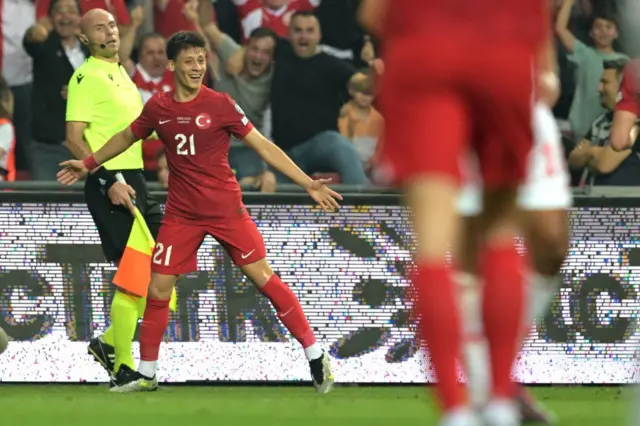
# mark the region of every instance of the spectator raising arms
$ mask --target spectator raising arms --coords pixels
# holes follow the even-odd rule
[[[15,139],[14,130],[11,119],[13,113],[14,103],[13,95],[10,88],[4,78],[0,77],[0,181],[7,181],[11,182],[15,180],[16,169],[15,166]]]
[[[372,105],[374,99],[372,79],[367,71],[357,73],[352,76],[348,87],[351,100],[345,104],[340,113],[338,124],[340,133],[352,142],[358,154],[364,169],[369,173],[384,126],[384,118]]]
[[[241,57],[243,61],[242,70],[236,75],[226,73],[223,65],[218,72],[219,79],[215,81],[214,87],[217,91],[228,93],[236,102],[256,128],[263,132],[265,123],[265,112],[268,106],[273,74],[273,59],[278,37],[273,31],[267,28],[256,28],[250,35],[244,53]],[[275,175],[267,169],[266,164],[254,150],[245,146],[243,142],[232,137],[231,146],[229,153],[229,164],[236,174],[236,178],[241,185],[253,185],[265,192],[274,192],[276,185]],[[227,35],[221,32],[215,24],[211,23],[203,29],[213,49],[217,52],[221,64],[225,64],[230,59],[243,49]]]
[[[627,56],[614,51],[613,44],[618,36],[618,30],[616,20],[612,15],[600,14],[593,17],[590,35],[595,46],[591,47],[586,45],[575,37],[568,27],[570,16],[575,0],[563,0],[559,11],[556,24],[556,32],[560,40],[567,50],[571,53],[570,60],[577,65],[577,75],[576,90],[569,114],[569,120],[575,140],[580,140],[585,136],[594,120],[605,111],[599,102],[598,86],[603,70],[603,60],[616,60]]]
[[[88,55],[88,51],[78,38],[81,9],[77,0],[52,0],[49,4],[48,17],[52,25],[51,29],[40,22],[27,30],[23,41],[25,49],[34,60],[34,79],[32,129],[32,157],[31,178],[39,181],[55,180],[59,167],[59,163],[69,158],[69,152],[65,145],[66,136],[65,123],[65,114],[68,83],[75,70],[81,66]]]
[[[292,15],[297,11],[312,11],[319,6],[321,0],[232,0],[237,8],[241,23],[243,36],[243,43],[247,41],[252,31],[259,27],[265,27],[271,29],[280,37],[285,37],[287,32]]]
[[[346,88],[349,81],[355,72],[355,68],[348,62],[321,52],[318,48],[321,37],[318,21],[312,12],[295,12],[292,18],[289,30],[289,41],[283,41],[276,50],[276,61],[271,99],[273,131],[273,139],[306,173],[325,172],[337,172],[344,184],[364,184],[367,180],[361,163],[353,144],[338,132],[338,115],[347,98]]]

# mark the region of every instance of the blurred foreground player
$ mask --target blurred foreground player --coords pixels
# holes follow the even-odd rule
[[[523,261],[515,249],[514,238],[520,231],[516,189],[524,181],[527,158],[532,146],[532,99],[534,91],[534,63],[545,80],[557,81],[550,64],[536,59],[549,40],[548,0],[490,0],[486,2],[434,0],[389,3],[381,0],[368,0],[360,13],[363,24],[383,37],[386,71],[381,88],[380,103],[388,125],[386,133],[394,138],[383,145],[382,170],[396,183],[402,185],[412,212],[417,240],[416,269],[413,286],[417,296],[415,304],[421,336],[427,344],[438,379],[438,392],[444,411],[443,425],[474,425],[480,422],[457,379],[457,359],[461,352],[461,331],[452,267],[447,265],[447,252],[456,245],[461,222],[456,209],[460,179],[459,160],[467,153],[469,140],[477,154],[483,183],[483,211],[481,215],[479,274],[484,283],[482,315],[491,357],[492,392],[483,414],[487,425],[519,425],[519,413],[513,400],[518,390],[511,380],[511,371],[521,333],[524,306]],[[519,17],[528,16],[524,24]],[[537,89],[549,90],[545,84]]]
[[[140,336],[141,361],[138,372],[112,390],[119,392],[152,391],[158,388],[156,374],[159,348],[168,323],[169,298],[178,276],[197,270],[197,253],[206,235],[211,235],[224,247],[234,262],[271,302],[283,324],[302,345],[309,363],[314,386],[319,393],[327,393],[332,389],[333,381],[328,355],[321,349],[294,293],[274,273],[265,258],[265,249],[262,237],[242,203],[242,193],[227,160],[231,134],[243,140],[261,156],[263,160],[306,189],[310,196],[327,212],[338,206],[335,199],[341,196],[327,187],[328,180],[313,180],[301,171],[280,149],[262,136],[252,125],[243,112],[228,95],[218,93],[201,85],[207,68],[205,42],[199,35],[188,32],[178,32],[168,41],[167,48],[170,69],[174,72],[175,91],[155,95],[146,103],[142,113],[131,125],[110,139],[101,150],[83,161],[71,160],[65,163],[68,172],[66,182],[73,182],[130,147],[135,141],[146,138],[155,130],[164,145],[169,167],[169,191],[166,211],[154,250],[151,281]]]
[[[527,331],[530,324],[543,316],[562,281],[560,269],[565,257],[568,243],[568,223],[567,210],[571,205],[570,179],[566,167],[560,133],[549,106],[539,101],[534,110],[534,147],[530,154],[526,180],[518,194],[518,204],[524,212],[522,225],[531,269],[527,276],[527,321],[523,329]],[[471,401],[474,407],[483,407],[489,392],[489,364],[486,341],[482,329],[480,283],[477,276],[476,253],[478,249],[476,236],[480,233],[478,218],[482,210],[481,187],[476,179],[470,179],[463,189],[458,204],[458,211],[465,219],[463,227],[466,243],[460,247],[457,259],[461,272],[458,281],[460,289],[464,347],[464,358],[467,370],[468,386]],[[523,420],[548,424],[552,422],[553,416],[545,412],[522,387],[519,396],[520,411]],[[476,164],[471,162],[470,176],[477,176]]]
[[[637,150],[640,146],[631,139],[632,130],[637,123],[640,116],[640,59],[634,59],[625,66],[621,83],[621,86],[616,105],[610,135],[610,143],[613,149],[617,151],[623,151],[633,147]]]

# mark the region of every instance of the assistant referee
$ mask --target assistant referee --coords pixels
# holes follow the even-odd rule
[[[76,159],[83,159],[99,149],[115,134],[125,128],[141,114],[143,103],[138,90],[119,61],[118,54],[120,43],[118,28],[112,15],[103,9],[91,9],[82,18],[80,39],[89,49],[91,55],[75,72],[68,85],[66,117],[67,146]],[[118,263],[123,254],[133,223],[131,197],[135,196],[136,206],[143,215],[152,234],[156,239],[162,217],[160,205],[150,196],[142,173],[143,163],[141,143],[137,142],[126,151],[86,178],[85,191],[86,203],[98,230],[105,256],[108,261]],[[110,310],[111,324],[102,336],[91,340],[88,351],[109,372],[112,384],[116,385],[135,370],[132,352],[132,342],[139,316],[143,311],[143,300],[124,287],[116,289]],[[126,185],[115,180],[118,173],[124,177]]]

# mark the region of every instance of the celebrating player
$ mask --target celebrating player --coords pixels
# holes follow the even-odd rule
[[[541,96],[552,88],[548,81],[558,82],[548,58],[539,53],[545,49],[550,38],[547,0],[490,0],[485,2],[436,0],[416,2],[395,2],[368,0],[361,14],[362,22],[371,29],[382,33],[387,66],[381,89],[381,108],[388,125],[386,133],[394,138],[383,145],[382,166],[395,182],[403,186],[412,210],[417,241],[416,274],[412,280],[417,296],[415,303],[421,336],[427,344],[438,379],[439,396],[445,412],[443,425],[476,425],[479,421],[457,381],[457,359],[461,351],[461,332],[451,267],[447,263],[448,250],[456,245],[461,223],[456,208],[460,178],[459,163],[470,141],[478,157],[483,184],[483,211],[481,215],[479,273],[484,283],[482,315],[491,357],[492,393],[483,415],[486,423],[492,425],[514,425],[519,423],[519,413],[513,400],[517,390],[511,379],[511,370],[522,329],[521,320],[524,308],[523,261],[514,244],[514,238],[519,232],[519,212],[516,204],[517,188],[524,179],[527,159],[532,146],[532,96],[534,92],[533,63],[539,69]],[[525,26],[517,17],[528,16]]]
[[[74,156],[81,159],[88,157],[91,151],[97,151],[105,141],[125,127],[141,113],[143,104],[139,92],[118,60],[119,38],[118,28],[112,15],[101,9],[91,9],[82,17],[80,40],[89,47],[91,55],[75,72],[69,81],[66,115],[67,146]],[[152,235],[156,237],[162,218],[160,206],[147,191],[145,180],[142,174],[143,162],[141,144],[132,144],[127,150],[91,173],[86,180],[85,187],[86,203],[98,230],[105,256],[108,261],[118,263],[123,255],[133,223],[131,194],[136,194],[137,206],[144,216]],[[135,367],[132,352],[132,342],[144,302],[139,293],[146,293],[146,287],[138,290],[133,283],[128,283],[126,288],[117,288],[111,306],[111,323],[103,335],[91,340],[88,350],[97,361],[101,363],[116,382],[120,376],[132,373]],[[117,182],[115,176],[118,172],[123,176],[128,185]]]
[[[211,235],[224,247],[234,262],[271,302],[283,324],[302,345],[309,364],[314,385],[318,393],[327,393],[333,388],[333,380],[328,355],[321,349],[294,293],[274,273],[265,258],[265,249],[262,237],[243,205],[241,191],[227,160],[231,135],[243,140],[269,164],[306,189],[310,196],[327,212],[339,206],[336,200],[342,197],[327,187],[328,180],[313,180],[304,173],[277,147],[261,135],[252,125],[243,112],[228,95],[218,93],[201,85],[206,69],[205,41],[198,35],[188,32],[178,32],[168,41],[167,48],[170,69],[174,72],[175,91],[154,95],[146,104],[140,116],[128,127],[113,137],[98,151],[83,161],[71,160],[62,164],[67,168],[65,182],[73,182],[129,148],[135,141],[146,138],[155,130],[164,144],[169,167],[169,191],[165,217],[159,233],[153,255],[152,276],[140,336],[141,360],[138,371],[124,383],[112,389],[117,392],[150,391],[157,389],[156,369],[160,344],[168,323],[169,297],[179,275],[194,271],[197,267],[197,252],[206,235]]]
[[[560,133],[549,106],[540,102],[534,108],[534,146],[529,158],[526,183],[519,189],[518,204],[525,211],[523,229],[532,269],[527,279],[529,288],[527,318],[531,322],[543,316],[562,280],[559,271],[566,254],[568,239],[567,209],[571,206],[571,195],[569,178],[564,159]],[[462,272],[459,277],[464,343],[464,357],[466,364],[470,398],[475,408],[484,406],[489,391],[487,342],[483,337],[479,281],[476,276],[477,268],[474,261],[476,257],[478,228],[477,217],[482,209],[481,189],[476,180],[471,180],[463,189],[458,204],[459,213],[466,218],[462,231],[470,243],[461,246],[457,258]],[[554,418],[543,410],[522,388],[519,397],[522,419],[549,424]],[[472,175],[476,174],[475,166],[472,162]]]

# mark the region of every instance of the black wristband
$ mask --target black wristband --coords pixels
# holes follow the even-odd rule
[[[109,190],[117,181],[115,177],[103,167],[101,167],[92,174],[96,177],[101,180],[101,184],[106,192],[110,191]]]

